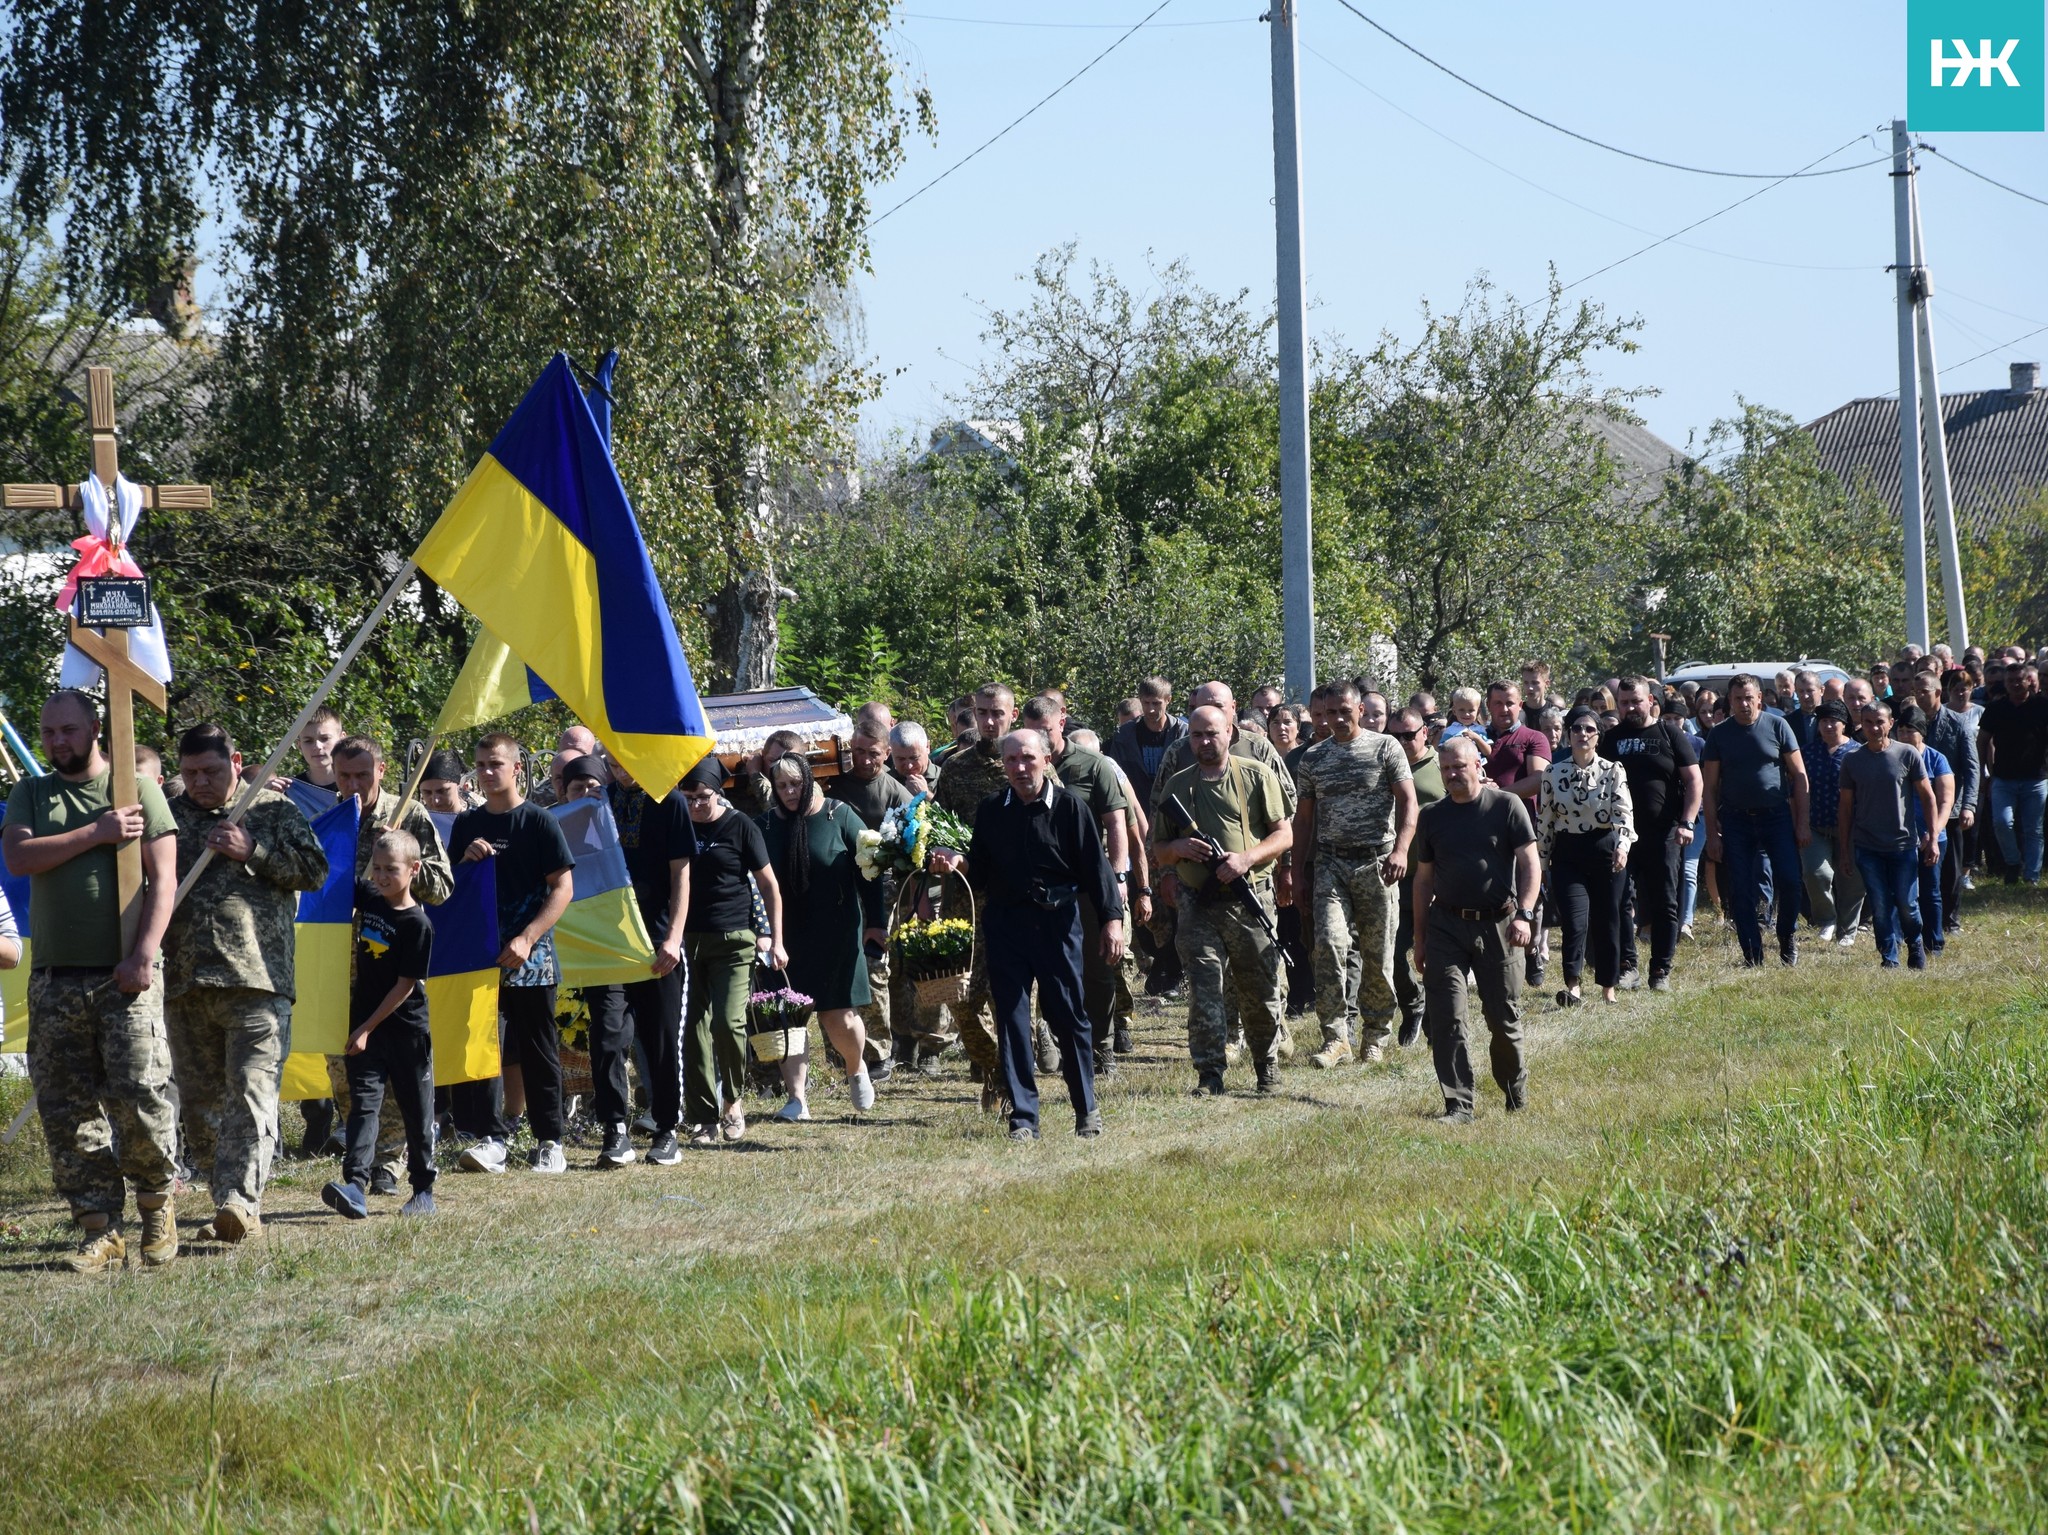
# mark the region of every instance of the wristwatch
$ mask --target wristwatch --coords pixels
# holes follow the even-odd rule
[[[1517,909],[1514,914],[1514,919],[1532,924],[1535,922],[1535,912],[1530,909]]]
[[[1121,885],[1128,883],[1128,871],[1113,871],[1115,882]]]
[[[1154,893],[1152,888],[1148,886],[1142,886],[1135,889],[1131,894],[1151,897]]]

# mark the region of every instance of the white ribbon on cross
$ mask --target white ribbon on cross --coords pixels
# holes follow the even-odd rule
[[[90,537],[124,550],[142,510],[143,491],[125,476],[117,473],[111,508],[106,488],[95,474],[89,474],[80,487],[83,514]],[[168,686],[172,671],[160,613],[152,602],[150,626],[129,631],[130,653],[138,667]],[[102,669],[74,646],[67,645],[60,676],[61,687],[89,687],[99,680]]]

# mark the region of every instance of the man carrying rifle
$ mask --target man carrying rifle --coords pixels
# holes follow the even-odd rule
[[[1223,709],[1206,705],[1191,713],[1188,738],[1194,760],[1161,784],[1153,826],[1156,862],[1175,869],[1178,888],[1178,948],[1189,982],[1189,1042],[1198,1081],[1195,1097],[1223,1097],[1227,1031],[1224,989],[1229,976],[1261,1094],[1278,1087],[1277,1038],[1282,1022],[1281,950],[1275,936],[1271,874],[1274,863],[1293,845],[1293,828],[1280,779],[1264,762],[1229,754],[1233,723]]]

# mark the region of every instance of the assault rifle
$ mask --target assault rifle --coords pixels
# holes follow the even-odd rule
[[[1203,834],[1192,813],[1177,794],[1169,796],[1169,806],[1188,829],[1187,835],[1200,839],[1213,850],[1211,855],[1202,861],[1214,889],[1231,895],[1250,912],[1269,942],[1275,947],[1290,970],[1296,968],[1296,961],[1279,939],[1273,918],[1251,888],[1248,876],[1226,882],[1221,880],[1217,871],[1223,855],[1215,850],[1215,844]]]

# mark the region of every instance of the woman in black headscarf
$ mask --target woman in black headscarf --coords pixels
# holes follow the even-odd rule
[[[872,1001],[863,944],[886,942],[881,884],[862,877],[855,857],[863,823],[849,807],[822,795],[805,755],[794,751],[777,759],[768,770],[774,806],[759,819],[783,898],[782,946],[788,951],[787,969],[791,988],[812,998],[827,1040],[845,1063],[854,1107],[861,1112],[873,1106],[875,1092],[864,1061],[865,1033],[857,1011]],[[805,1068],[800,1059],[793,1072],[785,1062],[784,1083],[794,1102],[805,1101]]]

